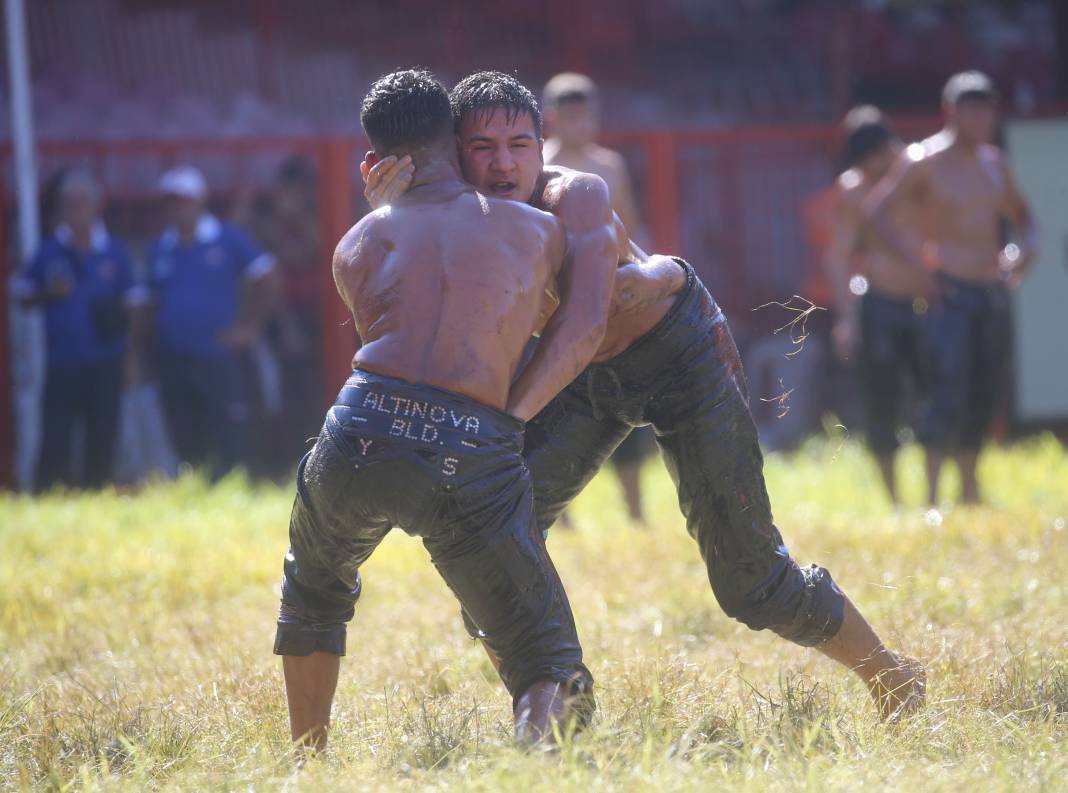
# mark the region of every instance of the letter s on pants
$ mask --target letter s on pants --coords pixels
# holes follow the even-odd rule
[[[451,476],[456,474],[457,470],[456,466],[457,466],[459,462],[458,458],[450,457],[446,457],[443,462],[442,473]]]

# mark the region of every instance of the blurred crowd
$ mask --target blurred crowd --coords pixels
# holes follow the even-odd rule
[[[323,0],[314,16],[272,3],[252,19],[231,2],[101,2],[85,5],[43,0],[28,7],[35,111],[41,140],[148,140],[307,135],[355,130],[359,95],[384,64],[432,62],[445,80],[495,64],[535,80],[563,61],[590,69],[598,83],[571,72],[549,80],[543,95],[547,126],[546,161],[595,172],[607,179],[617,211],[639,245],[652,244],[637,207],[655,212],[646,195],[657,165],[648,151],[619,138],[622,154],[597,144],[600,120],[614,127],[713,127],[742,122],[828,119],[858,97],[887,109],[932,106],[933,87],[964,63],[997,73],[1001,106],[1027,113],[1057,97],[1057,31],[1064,27],[1064,10],[1049,0],[893,3],[886,0],[731,0],[721,3],[639,0],[485,4],[476,15],[460,0],[407,0],[423,23],[393,36],[398,7]],[[165,173],[133,154],[93,159],[97,171],[60,168],[46,187],[42,240],[18,279],[18,300],[43,314],[45,359],[37,372],[22,360],[20,416],[33,461],[23,455],[21,480],[37,487],[136,482],[153,473],[172,476],[182,464],[204,466],[216,477],[238,466],[262,476],[286,477],[304,442],[317,433],[324,403],[321,267],[334,240],[321,240],[316,172],[308,159],[230,161],[215,154]],[[851,428],[864,425],[855,373],[842,349],[842,280],[817,267],[802,285],[803,233],[821,251],[832,237],[840,184],[820,193],[799,213],[801,198],[830,181],[829,158],[800,140],[759,145],[745,140],[679,148],[680,171],[702,175],[679,183],[679,253],[693,256],[702,276],[730,310],[754,394],[753,410],[767,448],[791,448],[820,426],[828,408]],[[803,356],[790,333],[773,333],[791,314],[748,309],[796,291],[837,311],[809,316]],[[650,440],[637,432],[615,459],[630,516],[641,522],[640,471]],[[120,221],[108,229],[98,180],[137,197],[123,217],[149,215],[136,235]],[[9,132],[5,105],[0,103],[0,137]]]
[[[538,81],[547,79],[561,62],[595,75],[605,99],[606,121],[614,126],[678,126],[823,118],[842,109],[849,90],[887,109],[916,107],[929,100],[922,88],[965,64],[999,75],[1010,107],[1024,113],[1056,96],[1056,4],[1047,0],[940,2],[891,2],[887,0],[719,0],[715,2],[629,0],[527,3],[509,0],[481,4],[476,13],[462,0],[405,0],[395,3],[318,0],[315,14],[301,13],[294,4],[258,3],[255,15],[237,0],[154,0],[96,0],[90,3],[39,0],[28,6],[36,110],[41,137],[109,139],[289,135],[323,131],[358,132],[353,109],[371,79],[398,63],[433,63],[447,82],[478,68],[496,67]],[[7,104],[0,103],[0,137],[8,134]]]
[[[59,486],[96,488],[111,482],[133,483],[151,475],[173,476],[182,464],[205,468],[216,479],[238,466],[264,476],[285,476],[304,439],[316,434],[321,417],[321,392],[317,269],[319,258],[314,173],[306,162],[296,157],[282,164],[270,189],[232,213],[241,223],[222,222],[209,208],[210,188],[201,171],[187,165],[170,169],[157,181],[160,232],[139,258],[103,223],[101,190],[90,171],[78,168],[59,171],[46,187],[43,198],[45,235],[17,280],[15,294],[25,308],[39,308],[43,314],[45,361],[29,423],[39,429],[32,478],[37,491]]]
[[[256,475],[286,478],[306,441],[316,435],[324,401],[320,348],[323,322],[319,270],[323,265],[316,201],[316,174],[307,161],[295,156],[278,167],[271,189],[235,203],[225,223],[209,210],[210,188],[201,171],[187,164],[165,172],[156,185],[161,230],[139,259],[104,225],[100,189],[89,171],[78,168],[59,171],[44,194],[46,234],[18,280],[17,295],[24,307],[43,309],[46,359],[34,424],[42,430],[33,481],[38,492],[58,486],[97,488],[113,482],[131,485],[149,476],[174,476],[182,465],[203,468],[215,479],[238,467]],[[546,161],[600,174],[608,183],[615,208],[637,241],[647,238],[624,156],[598,144],[601,104],[596,85],[586,76],[564,72],[545,86]],[[641,495],[641,467],[654,448],[649,430],[635,431],[613,457],[628,513],[636,523],[646,522]]]

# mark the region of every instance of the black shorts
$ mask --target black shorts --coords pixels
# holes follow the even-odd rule
[[[527,425],[525,456],[534,478],[535,506],[539,527],[547,531],[567,504],[583,489],[633,427],[651,423],[663,457],[677,488],[679,503],[690,532],[699,545],[715,596],[727,614],[755,629],[768,628],[801,645],[818,645],[837,633],[843,617],[844,598],[825,569],[814,566],[801,568],[791,557],[773,520],[762,472],[763,459],[751,413],[742,366],[725,317],[689,265],[679,262],[687,270],[688,284],[670,311],[655,327],[622,354],[602,364],[590,366]]]
[[[297,494],[290,523],[290,551],[286,554],[275,653],[283,655],[306,655],[316,651],[345,654],[345,625],[352,617],[361,589],[360,567],[393,526],[421,538],[435,566],[501,662],[501,677],[515,698],[541,678],[572,685],[577,692],[589,691],[593,681],[584,664],[569,603],[534,521],[530,475],[521,455],[523,424],[516,418],[466,397],[427,386],[357,371],[344,386],[315,444],[298,468]]]
[[[870,290],[863,297],[860,305],[861,343],[859,369],[865,408],[867,439],[872,451],[878,455],[892,454],[898,446],[897,429],[908,420],[908,382],[914,386],[910,392],[920,397],[930,381],[930,366],[927,348],[924,316],[916,313],[912,300],[892,298]]]
[[[929,311],[927,319],[928,337],[933,364],[934,380],[928,406],[921,424],[919,439],[927,448],[978,452],[990,427],[1002,398],[1007,377],[1010,346],[1009,325],[1009,301],[1006,289],[1000,284],[975,284],[939,275],[940,299]]]

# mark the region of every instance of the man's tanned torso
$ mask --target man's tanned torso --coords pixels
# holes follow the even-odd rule
[[[338,245],[333,271],[340,291],[353,313],[363,345],[353,360],[354,367],[463,394],[499,409],[504,409],[524,342],[534,330],[546,285],[555,278],[565,247],[563,231],[552,218],[523,204],[485,197],[458,181],[449,186],[415,189],[393,205],[376,211],[355,226]]]

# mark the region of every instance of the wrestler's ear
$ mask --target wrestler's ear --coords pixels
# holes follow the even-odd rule
[[[372,151],[367,151],[359,166],[361,177],[365,184],[367,183],[371,169],[378,161],[377,155]]]

